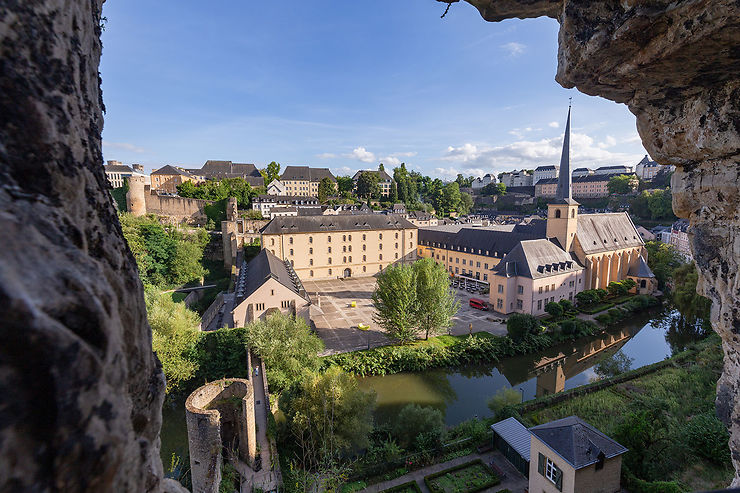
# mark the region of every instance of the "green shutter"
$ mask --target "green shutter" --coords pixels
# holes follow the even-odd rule
[[[562,479],[563,475],[562,470],[554,466],[556,470],[556,484],[555,484],[558,490],[558,491],[562,491]]]
[[[538,473],[539,473],[544,476],[545,474],[545,468],[546,460],[544,455],[540,453],[538,453]]]

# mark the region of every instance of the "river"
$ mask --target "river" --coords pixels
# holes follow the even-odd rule
[[[620,352],[631,359],[630,369],[635,369],[664,359],[684,349],[687,344],[705,335],[694,326],[684,323],[676,309],[662,308],[639,315],[602,336],[583,338],[573,343],[560,345],[537,354],[507,358],[495,364],[471,366],[459,369],[440,369],[417,373],[408,373],[360,378],[358,383],[363,389],[376,391],[378,406],[375,415],[377,422],[389,421],[404,406],[411,403],[435,407],[443,411],[447,425],[454,425],[476,416],[485,417],[491,414],[486,405],[487,400],[500,389],[510,387],[520,390],[525,400],[557,391],[573,388],[587,383],[597,376],[595,367]],[[184,398],[165,403],[161,436],[161,453],[165,470],[169,469],[173,453],[183,457],[187,452],[187,435],[184,411]]]

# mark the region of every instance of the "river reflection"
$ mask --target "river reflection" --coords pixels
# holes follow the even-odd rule
[[[491,415],[485,402],[500,389],[510,387],[519,390],[525,400],[558,392],[585,384],[597,377],[594,366],[612,357],[620,350],[630,359],[632,370],[662,360],[694,341],[706,335],[704,331],[688,327],[676,310],[667,309],[650,312],[634,317],[626,324],[600,335],[557,346],[539,353],[505,359],[496,364],[471,366],[459,369],[442,369],[423,372],[361,378],[358,382],[362,388],[376,391],[378,399],[377,422],[389,421],[406,405],[411,403],[435,407],[444,413],[447,424],[453,425],[470,418]]]

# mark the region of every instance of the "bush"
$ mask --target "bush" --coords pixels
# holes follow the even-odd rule
[[[563,308],[559,303],[552,301],[554,302],[549,302],[545,307],[545,311],[554,317],[560,317],[563,313]]]
[[[522,399],[521,393],[517,390],[513,388],[502,388],[493,396],[488,400],[487,405],[497,419],[499,417],[499,413],[503,408],[521,403]]]
[[[540,333],[540,323],[538,319],[532,315],[528,314],[515,313],[508,318],[507,323],[507,331],[509,336],[513,341],[518,342],[522,341],[526,336],[532,334],[532,335]]]
[[[563,299],[559,301],[559,303],[564,312],[568,312],[573,310],[574,309],[574,305],[571,301],[566,299]]]
[[[714,414],[705,413],[695,416],[688,422],[683,431],[682,442],[698,456],[706,459],[715,464],[730,465],[731,461],[729,447],[728,448],[729,435],[725,427]]]
[[[559,330],[562,337],[567,338],[575,338],[594,334],[600,329],[592,322],[574,318],[572,319],[567,319],[560,323]]]
[[[414,404],[409,404],[400,411],[395,421],[393,429],[393,435],[398,441],[400,445],[404,447],[424,445],[428,445],[433,442],[439,443],[445,430],[444,418],[441,411],[434,408],[421,406]],[[418,440],[421,434],[426,435],[422,440],[420,444]]]

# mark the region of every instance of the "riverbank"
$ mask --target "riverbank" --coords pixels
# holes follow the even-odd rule
[[[523,423],[528,427],[573,415],[577,415],[627,447],[630,451],[623,457],[623,477],[625,485],[632,491],[648,491],[645,482],[662,482],[662,491],[692,491],[725,488],[734,475],[727,444],[728,436],[724,426],[716,417],[714,407],[717,380],[722,370],[723,356],[718,337],[712,336],[665,362],[628,373],[560,395],[528,402],[518,407]]]

